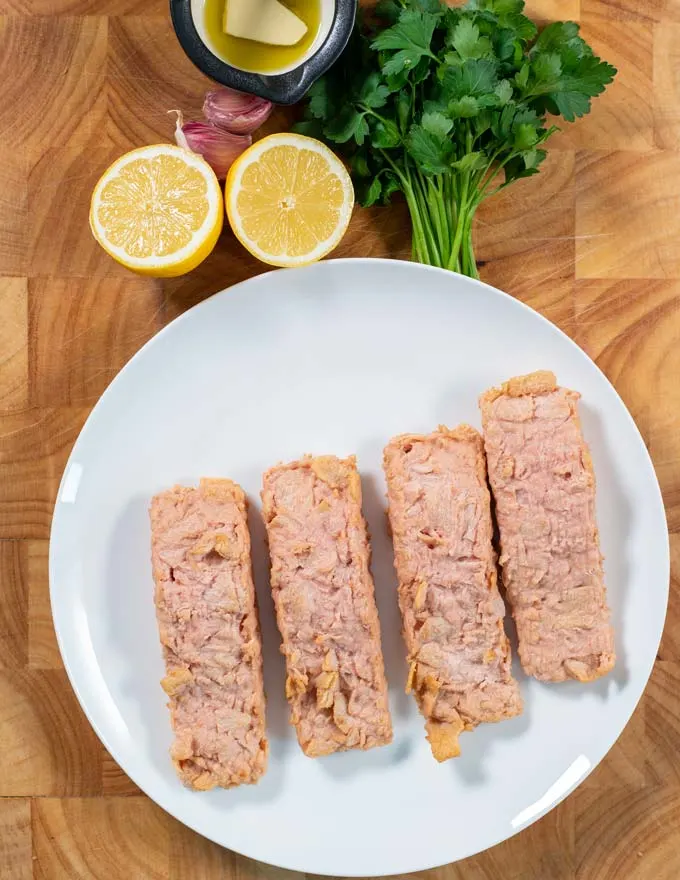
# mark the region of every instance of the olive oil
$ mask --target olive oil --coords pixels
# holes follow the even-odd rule
[[[232,36],[225,33],[223,29],[225,6],[225,0],[205,0],[204,13],[204,27],[212,49],[227,63],[247,71],[265,74],[292,67],[302,60],[314,42],[320,27],[321,19],[321,0],[280,0],[304,22],[308,26],[307,34],[294,46],[274,46]]]

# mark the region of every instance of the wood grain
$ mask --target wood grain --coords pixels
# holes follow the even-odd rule
[[[60,479],[71,448],[88,414],[88,409],[65,406],[61,407],[30,408],[3,416],[3,431],[0,435],[0,534],[5,538],[48,538],[52,511]]]
[[[163,304],[159,285],[154,280],[119,278],[103,278],[98,281],[50,277],[30,280],[29,289],[29,359],[31,367],[31,403],[36,406],[49,406],[51,401],[56,399],[74,406],[93,405],[117,373],[132,356],[162,325]]]
[[[0,859],[0,880],[32,880],[33,874],[32,853],[31,816],[31,801],[27,798],[7,798],[0,799],[0,839],[2,843],[2,859]]]
[[[27,186],[30,222],[26,224],[25,235],[26,259],[31,268],[30,277],[78,277],[92,280],[99,277],[128,278],[127,272],[105,254],[89,234],[82,234],[88,227],[89,202],[92,190],[99,176],[121,153],[120,149],[111,143],[105,133],[99,130],[91,133],[85,144],[67,145],[63,147],[49,147],[30,169]]]
[[[112,878],[144,878],[148,880],[167,880],[169,873],[170,833],[177,824],[158,807],[145,798],[102,798],[46,798],[33,801],[32,824],[33,847],[36,857],[33,876],[38,880],[86,880]]]
[[[66,17],[22,15],[2,15],[0,19],[0,79],[3,83],[3,99],[0,103],[0,129],[3,133],[3,144],[33,158],[43,155],[47,142],[52,146],[86,144],[93,130],[103,127],[106,111],[104,88],[107,50],[107,18],[98,16]]]
[[[597,54],[616,66],[619,72],[613,83],[596,102],[597,111],[581,120],[577,126],[562,125],[562,132],[554,139],[556,145],[588,150],[609,150],[644,151],[654,147],[654,85],[653,78],[654,46],[654,24],[647,20],[619,20],[591,13],[587,8],[581,19],[582,33]]]
[[[2,601],[0,605],[0,670],[21,670],[27,665],[28,643],[28,581],[27,548],[24,542],[7,540],[0,542],[0,583],[2,587]]]
[[[19,276],[26,275],[28,268],[28,175],[30,166],[28,161],[19,155],[11,148],[0,145],[0,263],[3,275],[9,276],[14,275]],[[9,283],[9,278],[0,278],[0,285],[4,287]]]
[[[676,529],[670,536],[671,572],[668,614],[659,651],[660,659],[674,661],[680,656],[680,531]]]
[[[165,0],[0,0],[0,334],[0,880],[148,880],[315,880],[243,859],[192,833],[151,803],[124,774],[97,739],[73,696],[56,644],[49,605],[48,537],[57,487],[70,448],[97,397],[129,357],[161,326],[217,290],[264,271],[226,230],[213,255],[191,275],[163,282],[137,278],[119,267],[95,244],[87,229],[90,191],[103,169],[126,149],[172,138],[173,119],[166,112],[178,106],[190,117],[198,112],[208,82],[184,56],[173,37]],[[574,795],[539,822],[500,846],[456,865],[414,875],[415,880],[678,880],[680,873],[680,407],[680,0],[529,0],[529,12],[544,22],[560,17],[578,20],[595,48],[619,67],[619,77],[590,117],[556,135],[542,175],[519,183],[481,209],[475,237],[483,278],[546,314],[586,349],[613,382],[639,425],[659,474],[669,521],[673,572],[667,625],[647,692],[616,746]],[[388,209],[358,210],[337,255],[409,258],[408,218],[402,203]],[[263,132],[286,126],[287,112],[276,111]]]
[[[24,542],[27,550],[28,580],[28,666],[32,669],[62,669],[63,665],[52,622],[49,594],[48,565],[48,540],[31,540]]]
[[[657,664],[649,684],[645,710],[645,734],[652,747],[647,762],[647,777],[657,785],[674,787],[680,780],[680,712],[676,695],[680,684],[680,669],[675,661],[660,660]]]
[[[28,360],[27,283],[25,278],[0,278],[0,412],[23,408],[27,405],[28,379]]]
[[[680,23],[662,23],[654,25],[653,40],[653,72],[654,86],[658,97],[652,104],[654,111],[655,145],[662,149],[677,149],[680,145]]]
[[[101,769],[102,753],[101,744],[85,719],[63,670],[31,670],[21,671],[5,669],[0,671],[0,740],[3,744],[3,760],[7,764],[0,781],[0,796],[53,795],[57,796],[92,795],[101,793],[102,779]]]
[[[663,23],[674,22],[680,22],[680,0],[585,0],[588,9],[598,14],[604,15],[614,20],[644,20]]]
[[[582,151],[578,154],[576,173],[576,274],[578,278],[605,277],[623,279],[675,278],[680,276],[680,251],[676,245],[680,227],[680,192],[667,186],[667,181],[680,175],[680,152],[649,150],[641,163],[639,154],[631,151],[599,152]]]

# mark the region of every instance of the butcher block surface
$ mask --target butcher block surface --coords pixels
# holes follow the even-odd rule
[[[166,111],[179,107],[196,119],[208,83],[183,55],[172,33],[166,0],[0,0],[0,745],[0,880],[181,880],[301,880],[302,875],[267,867],[225,851],[177,823],[136,789],[105,751],[80,710],[61,662],[52,627],[48,594],[47,558],[50,521],[58,483],[71,446],[95,402],[120,368],[163,325],[213,292],[264,271],[227,232],[208,261],[188,277],[162,282],[136,277],[115,264],[91,238],[86,221],[90,191],[102,171],[126,149],[171,139],[174,120]],[[666,502],[673,564],[669,617],[651,680],[637,711],[608,757],[566,802],[510,841],[462,863],[413,876],[421,880],[676,880],[680,875],[680,94],[680,0],[531,0],[528,11],[539,19],[576,18],[597,52],[617,66],[620,74],[604,97],[595,101],[592,115],[554,137],[543,171],[486,203],[477,221],[476,240],[482,278],[534,307],[575,339],[607,374],[631,411],[653,458]],[[398,202],[389,209],[357,210],[338,255],[407,258],[411,249],[406,211]],[[282,112],[267,121],[266,133],[288,124]]]

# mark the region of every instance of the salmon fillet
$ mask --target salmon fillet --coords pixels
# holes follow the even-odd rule
[[[480,400],[490,483],[495,501],[500,538],[503,579],[517,627],[520,659],[525,672],[547,682],[574,679],[586,682],[607,674],[615,664],[614,635],[607,606],[595,508],[595,479],[590,455],[582,435],[577,409],[578,393],[558,386],[551,372],[539,372],[516,378],[485,393]]]
[[[266,770],[268,747],[265,730],[261,640],[251,568],[250,546],[245,495],[240,487],[228,480],[202,479],[198,488],[177,487],[157,495],[151,501],[152,558],[158,626],[167,670],[162,686],[167,694],[175,740],[170,753],[180,779],[190,788],[201,790],[256,782]]]
[[[300,745],[307,756],[317,757],[341,750],[379,746],[391,742],[392,730],[373,583],[369,567],[370,553],[366,526],[361,511],[361,485],[354,458],[344,459],[328,456],[301,460],[272,468],[265,473],[262,497],[271,558],[271,584],[287,670],[286,692]]]
[[[425,723],[434,757],[440,761],[459,755],[459,733],[483,722],[496,722],[522,713],[522,703],[517,682],[511,676],[510,647],[503,626],[505,607],[497,588],[489,496],[481,435],[465,424],[452,431],[443,427],[429,435],[402,435],[391,440],[384,451],[384,464],[404,635],[410,666],[406,692],[413,690]]]

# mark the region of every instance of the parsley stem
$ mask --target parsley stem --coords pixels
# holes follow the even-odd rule
[[[433,265],[442,265],[442,258],[440,254],[433,227],[432,218],[428,209],[427,198],[421,184],[420,176],[418,172],[411,177],[410,192],[413,203],[412,215],[415,210],[418,214],[425,241],[427,245],[430,256],[429,263]]]
[[[446,249],[447,259],[452,244],[451,233],[454,225],[453,212],[453,198],[451,184],[452,177],[449,173],[438,178],[439,197],[445,213],[445,223],[447,230],[447,244]]]
[[[447,267],[453,271],[460,271],[456,268],[459,264],[459,255],[467,217],[468,206],[469,172],[462,173],[462,181],[461,196],[455,234]]]
[[[418,260],[427,264],[434,264],[434,256],[431,252],[422,218],[419,208],[417,198],[414,192],[410,181],[404,181],[404,192],[413,225],[413,240],[415,249],[420,253]]]
[[[401,168],[394,162],[386,150],[380,149],[379,151],[385,160],[389,164],[399,180],[407,202],[413,226],[413,252],[418,254],[417,261],[433,265],[443,265],[442,261],[427,214],[427,206],[426,199],[422,198],[419,205],[419,198],[416,188],[418,182],[411,174],[407,165]]]
[[[437,257],[437,265],[442,265],[446,249],[446,225],[439,211],[440,204],[431,178],[426,178],[420,171],[416,171],[414,177],[414,188],[420,201],[421,211],[424,220],[424,224],[430,232],[430,238],[435,240],[434,250]]]
[[[492,172],[481,184],[478,190],[478,205],[485,198],[498,192],[503,186],[503,184],[496,189],[489,193],[488,190],[489,185],[494,181],[509,161],[517,155],[515,153],[511,153],[502,161],[494,166],[496,167],[489,166],[489,170]]]
[[[466,275],[478,279],[479,275],[474,252],[472,236],[472,225],[476,208],[474,205],[468,212],[465,225],[462,242],[461,267],[461,272]]]
[[[450,236],[450,229],[441,190],[441,176],[438,174],[436,178],[425,178],[427,185],[427,200],[431,210],[438,233],[440,253],[443,263],[451,247]]]
[[[382,122],[383,124],[388,125],[390,124],[384,117],[376,112],[371,108],[363,104],[359,104],[358,107],[362,110],[365,115],[370,115]]]

